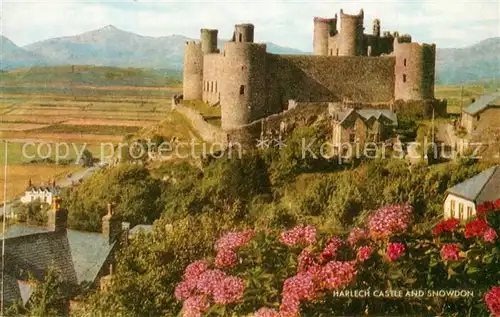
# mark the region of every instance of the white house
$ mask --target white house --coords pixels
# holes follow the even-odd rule
[[[20,198],[20,201],[25,204],[27,204],[36,200],[39,199],[41,203],[52,204],[54,198],[60,194],[60,187],[53,182],[50,186],[32,186],[31,181],[30,180],[24,196]]]
[[[444,218],[456,218],[461,220],[465,220],[476,215],[477,211],[477,206],[485,202],[494,202],[500,199],[500,166],[494,166],[463,182],[454,186],[447,190],[447,195],[444,204]]]

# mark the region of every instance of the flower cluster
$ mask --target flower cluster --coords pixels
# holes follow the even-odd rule
[[[497,287],[493,287],[490,291],[485,294],[485,301],[489,309],[493,316],[497,317],[500,316],[500,286],[495,286]]]
[[[363,246],[359,248],[357,252],[357,257],[358,261],[363,262],[369,259],[370,258],[372,253],[373,253],[373,249],[371,247],[367,246]]]
[[[217,254],[215,260],[215,266],[219,268],[232,267],[236,266],[238,259],[237,255],[234,251],[222,249]]]
[[[348,262],[336,261],[331,261],[322,267],[318,265],[312,265],[309,270],[300,272],[285,281],[282,294],[282,301],[280,309],[280,316],[293,317],[298,315],[301,301],[309,301],[318,298],[323,290],[330,290],[339,289],[348,286],[354,279],[357,274],[356,264],[355,261]]]
[[[280,315],[276,310],[265,307],[263,307],[260,309],[251,316],[252,317],[280,317]]]
[[[391,260],[389,261],[394,261],[398,259],[405,251],[406,250],[405,246],[401,243],[389,243],[387,247],[387,257]]]
[[[312,244],[316,242],[316,236],[317,232],[315,227],[310,225],[306,226],[300,225],[292,229],[281,233],[280,236],[280,241],[285,244],[291,246],[308,245]]]
[[[409,205],[390,205],[377,210],[368,218],[368,228],[371,237],[378,238],[386,238],[398,233],[405,232],[412,218],[413,208]]]
[[[478,216],[481,216],[485,214],[486,212],[498,209],[500,209],[500,199],[499,199],[494,202],[486,201],[482,203],[477,205],[477,212]]]
[[[254,230],[246,230],[248,231],[234,232],[230,232],[221,237],[216,243],[215,247],[218,252],[215,259],[215,264],[217,268],[233,267],[237,264],[238,260],[236,250],[242,247],[248,243],[252,239],[255,234]]]
[[[439,223],[432,231],[435,236],[439,235],[443,232],[450,232],[454,231],[460,222],[459,220],[454,218],[449,218],[451,219],[444,220]]]
[[[202,312],[206,312],[210,306],[210,299],[216,304],[227,305],[238,301],[242,298],[245,287],[244,280],[233,276],[228,276],[222,271],[215,269],[209,269],[207,263],[198,260],[187,267],[184,274],[184,280],[178,284],[175,290],[175,295],[178,300],[184,300],[183,307],[183,317],[200,317]]]
[[[368,236],[367,232],[363,229],[359,228],[355,228],[353,229],[352,229],[348,236],[347,241],[348,244],[352,246],[355,246],[359,241],[368,237]]]
[[[247,231],[235,232],[230,232],[221,237],[216,243],[215,246],[216,250],[231,250],[235,251],[245,245],[252,239],[255,234],[254,230],[245,230]]]
[[[486,232],[489,227],[487,223],[484,219],[481,219],[477,218],[467,223],[465,227],[464,237],[468,239],[469,238],[483,236]]]
[[[298,265],[297,272],[305,272],[309,270],[316,265],[315,260],[314,253],[309,249],[305,249],[299,254],[298,259]]]
[[[328,242],[326,246],[320,255],[320,262],[323,263],[331,259],[336,257],[337,255],[338,249],[345,243],[338,237],[331,237]]]
[[[446,244],[442,246],[441,253],[442,257],[446,260],[452,260],[456,261],[460,259],[459,253],[461,250],[460,246],[456,243],[449,243],[451,244]]]
[[[493,242],[497,236],[497,235],[496,231],[492,228],[491,227],[487,229],[486,230],[484,234],[483,233],[483,238],[488,242]]]

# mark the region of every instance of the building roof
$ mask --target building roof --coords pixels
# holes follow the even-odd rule
[[[450,194],[453,194],[474,202],[478,204],[488,201],[493,202],[500,198],[500,166],[494,166],[463,182],[452,187],[446,191]]]
[[[500,106],[500,92],[496,92],[489,94],[480,96],[477,100],[465,108],[464,111],[465,112],[469,114],[474,115],[482,111],[488,107],[489,106]]]
[[[373,118],[376,120],[380,120],[380,118],[384,118],[388,120],[388,124],[393,125],[397,125],[398,122],[396,113],[389,109],[376,109],[366,108],[357,110],[352,108],[347,108],[345,109],[331,112],[331,115],[342,124],[349,118],[351,114],[355,113],[359,115],[364,121],[368,121]]]
[[[110,243],[108,239],[100,233],[83,232],[72,230],[58,232],[52,231],[47,228],[17,224],[9,227],[6,234],[5,247],[5,254],[6,272],[11,278],[8,282],[8,289],[6,299],[7,304],[19,299],[25,301],[27,294],[31,295],[30,288],[23,284],[17,282],[29,279],[25,272],[31,272],[35,278],[42,280],[50,266],[54,266],[61,274],[64,280],[74,283],[89,282],[93,284],[116,243]]]

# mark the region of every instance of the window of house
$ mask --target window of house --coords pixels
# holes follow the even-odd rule
[[[246,86],[242,85],[240,87],[240,95],[244,95],[245,91],[245,87]]]
[[[467,209],[467,216],[468,220],[470,218],[472,218],[472,207],[468,206]]]
[[[403,82],[406,83],[406,78],[407,80],[406,75],[406,74],[403,74]]]
[[[354,133],[350,133],[349,138],[349,142],[353,143],[354,141],[355,143],[356,138],[356,134]]]
[[[406,61],[408,60],[404,59],[404,64],[403,62],[404,66],[407,66],[407,62]]]
[[[456,203],[455,200],[451,200],[450,205],[450,216],[451,218],[455,218]]]
[[[459,205],[459,219],[462,220],[464,219],[464,206],[461,202]]]

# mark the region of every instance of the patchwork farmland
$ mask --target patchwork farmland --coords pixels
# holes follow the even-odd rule
[[[151,130],[168,117],[170,110],[170,100],[172,95],[182,93],[180,86],[132,86],[104,85],[92,86],[85,83],[72,84],[52,82],[43,83],[30,81],[29,76],[25,76],[20,80],[11,80],[19,73],[4,75],[0,88],[0,139],[8,141],[8,179],[7,198],[11,199],[22,193],[30,177],[35,184],[47,183],[55,178],[63,178],[68,173],[82,168],[74,164],[77,154],[85,148],[89,150],[95,158],[99,159],[103,148],[105,157],[113,151],[109,146],[101,148],[101,144],[118,143],[128,136],[144,134],[140,132]],[[58,149],[64,155],[63,160],[57,161],[55,153]],[[4,143],[0,147],[0,155],[3,164],[5,154]],[[0,184],[0,192],[3,192],[3,172]],[[59,144],[68,143],[68,148]]]

